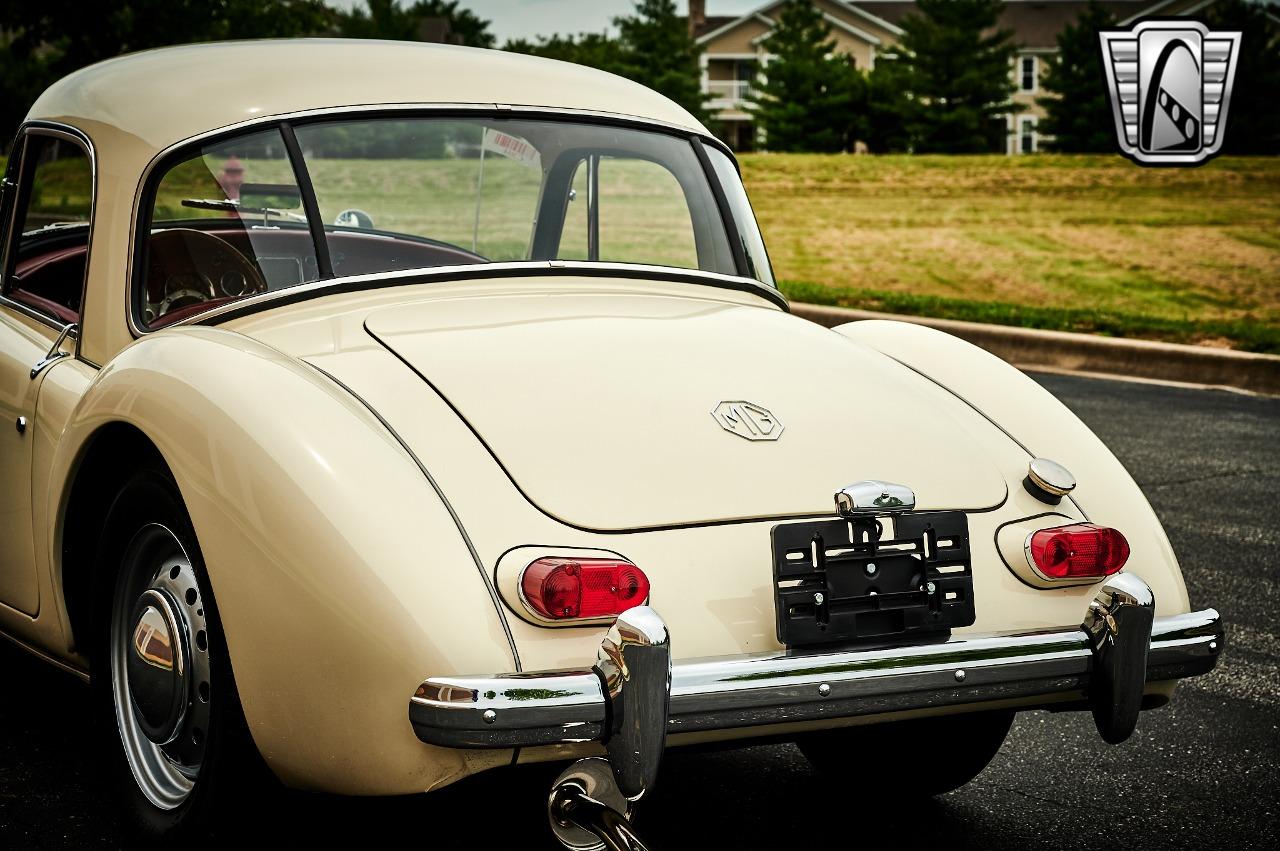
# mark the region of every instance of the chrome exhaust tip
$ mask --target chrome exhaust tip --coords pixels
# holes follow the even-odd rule
[[[631,822],[635,804],[621,792],[609,762],[603,758],[593,757],[579,760],[568,767],[553,784],[548,799],[548,818],[553,835],[565,848],[574,851],[648,851],[648,847],[639,839]]]

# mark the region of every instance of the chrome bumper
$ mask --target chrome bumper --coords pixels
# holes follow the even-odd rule
[[[1145,683],[1183,678],[1211,671],[1223,647],[1224,635],[1219,614],[1214,609],[1154,619],[1154,596],[1135,574],[1118,574],[1105,583],[1085,614],[1083,625],[1041,631],[957,636],[939,643],[810,654],[782,652],[671,662],[665,624],[645,606],[622,614],[593,668],[500,675],[432,677],[422,684],[410,701],[409,716],[417,736],[425,743],[454,748],[503,748],[604,741],[617,770],[614,746],[622,738],[631,761],[655,761],[666,735],[830,719],[1084,691],[1104,739],[1114,742],[1128,738],[1141,707]],[[667,688],[655,671],[667,671]]]

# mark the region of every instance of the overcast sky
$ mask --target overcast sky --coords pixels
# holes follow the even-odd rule
[[[491,21],[491,31],[495,33],[500,44],[510,38],[527,37],[557,33],[599,32],[609,28],[612,17],[630,13],[634,6],[633,0],[460,0],[459,6],[469,8],[481,17]],[[707,0],[707,15],[727,15],[738,14],[761,5],[764,0]],[[331,5],[346,8],[364,5],[364,0],[326,0]],[[687,0],[674,0],[681,14],[687,9]]]

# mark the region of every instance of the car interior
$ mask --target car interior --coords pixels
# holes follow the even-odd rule
[[[88,227],[78,228],[81,234],[62,234],[60,238],[32,250],[23,251],[16,261],[6,294],[10,299],[66,323],[78,322],[80,304],[86,269]],[[68,241],[68,236],[81,238]]]

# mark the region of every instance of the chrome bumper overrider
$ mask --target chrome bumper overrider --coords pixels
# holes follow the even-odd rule
[[[1154,598],[1148,586],[1134,574],[1118,574],[1106,582],[1084,615],[1083,625],[1040,631],[958,636],[937,643],[820,653],[771,653],[671,662],[666,626],[652,609],[640,606],[621,615],[593,665],[581,669],[484,676],[440,676],[424,681],[410,701],[409,716],[417,736],[426,743],[453,748],[506,748],[592,741],[604,741],[616,773],[646,765],[645,777],[618,780],[628,797],[639,794],[651,779],[666,735],[829,719],[1078,692],[1084,692],[1104,738],[1115,743],[1131,734],[1143,701],[1144,684],[1203,674],[1213,669],[1225,639],[1219,615],[1214,609],[1154,619]]]

